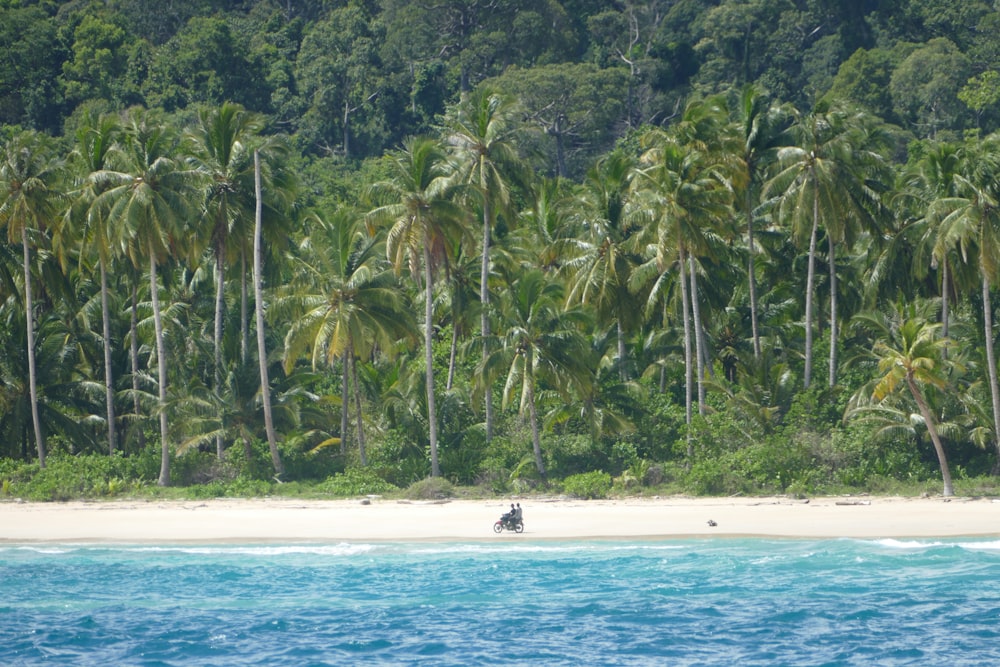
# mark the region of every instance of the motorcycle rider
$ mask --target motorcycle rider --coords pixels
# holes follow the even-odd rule
[[[501,519],[505,524],[512,523],[516,514],[515,505],[511,503],[509,512],[505,513],[501,516]]]

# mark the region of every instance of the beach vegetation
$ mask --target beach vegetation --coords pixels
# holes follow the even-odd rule
[[[396,486],[378,476],[373,469],[352,467],[341,473],[337,473],[315,486],[316,491],[338,497],[353,497],[377,494],[385,494],[398,490]]]
[[[403,492],[403,497],[414,500],[439,500],[453,497],[456,492],[454,485],[446,479],[439,477],[430,477],[417,481],[407,487]]]
[[[612,476],[604,471],[598,470],[568,476],[562,482],[562,488],[565,493],[570,496],[583,499],[601,499],[609,497],[612,487]]]

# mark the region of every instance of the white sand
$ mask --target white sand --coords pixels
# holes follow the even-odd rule
[[[286,499],[180,501],[131,501],[44,503],[0,502],[0,543],[104,541],[108,542],[349,541],[478,540],[512,540],[736,536],[898,538],[915,537],[1000,536],[1000,500],[960,498],[827,497],[802,500],[783,498],[669,498],[590,501],[559,499],[517,498],[524,510],[525,533],[493,533],[492,525],[512,499],[436,502],[408,502],[376,498],[366,505],[359,500],[313,501]]]

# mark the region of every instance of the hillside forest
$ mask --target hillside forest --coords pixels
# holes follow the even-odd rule
[[[84,494],[113,494],[137,486],[239,485],[264,494],[283,484],[328,484],[349,478],[357,491],[403,487],[430,478],[499,492],[575,487],[583,495],[665,488],[697,494],[867,492],[908,484],[947,496],[989,487],[1000,470],[1000,405],[994,304],[1000,280],[1000,8],[989,2],[930,0],[281,0],[0,0],[0,497],[58,467]]]

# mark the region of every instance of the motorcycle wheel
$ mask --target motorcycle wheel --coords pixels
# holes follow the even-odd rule
[[[522,533],[524,529],[524,525],[523,522],[517,522],[519,523],[515,524],[514,529],[516,533]]]
[[[503,526],[501,521],[497,521],[493,526],[494,532],[499,533],[501,533],[503,529]]]

